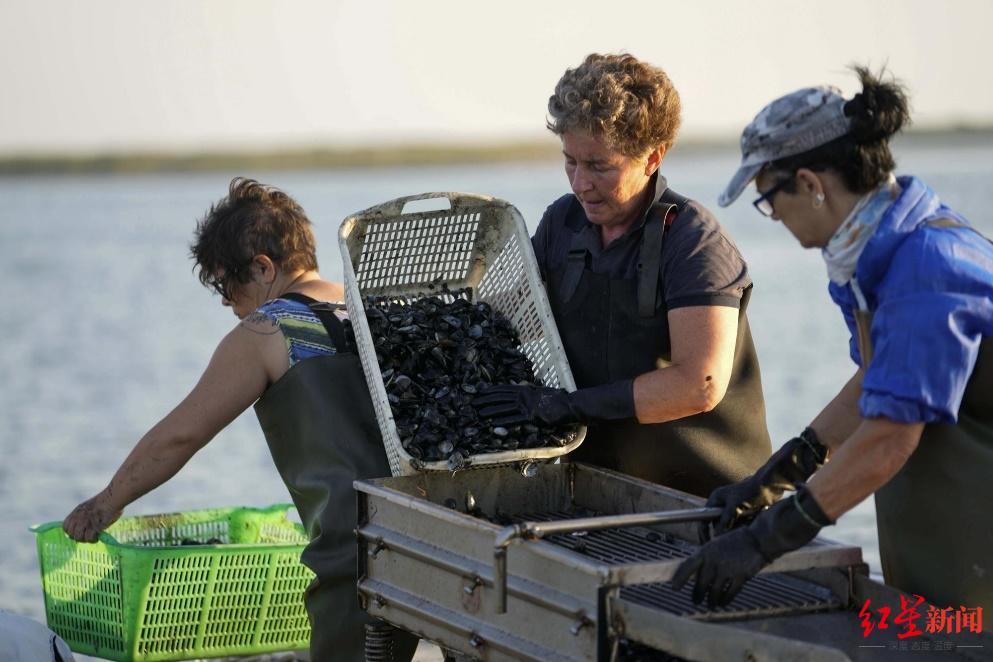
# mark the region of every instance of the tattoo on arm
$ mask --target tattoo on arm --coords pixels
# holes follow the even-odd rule
[[[254,311],[241,320],[240,326],[246,330],[259,335],[273,335],[279,332],[279,326],[264,314],[257,311]]]

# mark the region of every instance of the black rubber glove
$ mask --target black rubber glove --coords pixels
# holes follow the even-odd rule
[[[711,494],[705,506],[722,508],[723,512],[713,527],[713,535],[719,536],[749,519],[766,507],[772,505],[788,490],[794,490],[811,476],[825,461],[828,449],[820,443],[814,431],[808,427],[798,436],[785,443],[755,474],[736,483],[717,488]],[[709,537],[706,524],[701,537],[706,541]]]
[[[494,426],[509,426],[530,423],[552,426],[571,423],[631,418],[635,416],[633,381],[629,379],[570,392],[560,389],[531,385],[497,385],[487,388],[474,398],[473,403],[482,418],[490,419]]]
[[[736,529],[702,546],[696,553],[681,564],[672,579],[672,588],[680,591],[691,576],[695,576],[692,600],[697,604],[706,598],[710,608],[728,605],[746,582],[757,574],[766,565],[785,553],[800,548],[815,538],[822,527],[833,524],[804,485],[795,495],[780,501],[758,515],[749,526]]]

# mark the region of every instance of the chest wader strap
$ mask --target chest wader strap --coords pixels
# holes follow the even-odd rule
[[[658,203],[653,206],[644,227],[642,243],[637,267],[638,273],[637,295],[639,317],[650,318],[655,316],[661,263],[662,246],[665,232],[675,218],[677,209],[675,205]]]
[[[335,311],[345,307],[341,304],[335,304],[324,302],[320,302],[306,295],[298,293],[285,293],[281,298],[292,300],[307,305],[321,322],[332,341],[337,353],[354,352],[354,348],[347,338],[345,331],[344,323],[335,315]]]
[[[645,223],[638,267],[638,298],[639,316],[650,318],[654,316],[661,262],[661,249],[665,231],[672,223],[678,212],[678,204],[668,204],[659,202],[653,206]],[[581,233],[574,233],[559,287],[559,300],[568,304],[574,296],[584,272],[588,267],[588,250],[584,247]],[[666,195],[678,196],[678,200],[686,200],[681,196],[667,191]]]
[[[856,343],[859,350],[862,368],[867,371],[873,355],[873,348],[871,336],[871,330],[873,319],[873,312],[869,307],[867,301],[858,284],[856,274],[849,283],[850,288],[856,303],[853,315],[856,327]]]
[[[856,340],[861,360],[861,366],[863,370],[868,370],[872,358],[873,348],[871,337],[871,330],[873,315],[870,311],[856,310],[854,312],[857,333]]]
[[[587,258],[588,252],[585,248],[579,247],[580,242],[580,233],[575,233],[567,257],[565,267],[559,289],[559,299],[564,303],[569,303],[574,295],[587,265]]]
[[[322,323],[333,342],[337,353],[353,352],[354,349],[348,340],[345,332],[344,323],[335,315],[335,311],[344,307],[339,304],[332,304],[324,302],[317,302],[310,304],[310,308]]]

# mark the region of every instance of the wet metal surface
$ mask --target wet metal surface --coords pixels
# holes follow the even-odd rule
[[[708,621],[727,620],[812,611],[823,611],[842,607],[840,601],[826,588],[785,575],[775,573],[760,576],[750,580],[728,606],[711,609],[704,604],[696,605],[692,602],[692,582],[677,593],[668,583],[645,584],[621,587],[621,598],[642,605],[659,609],[672,614]],[[689,556],[696,550],[696,546],[659,531],[644,527],[618,528],[583,533],[548,536],[545,540],[605,563],[613,565],[684,558]],[[547,521],[591,516],[592,512],[561,512],[531,513],[515,517],[515,521]]]
[[[530,479],[513,467],[379,479],[356,484],[367,523],[362,527],[360,589],[372,614],[470,655],[478,650],[469,640],[473,635],[483,643],[489,659],[613,659],[672,659],[657,651],[688,659],[713,660],[739,659],[742,651],[754,651],[756,660],[840,661],[835,640],[842,635],[859,636],[857,614],[841,607],[850,593],[851,569],[859,560],[858,550],[822,541],[803,551],[781,571],[757,577],[727,608],[711,610],[691,604],[691,592],[671,592],[667,580],[681,560],[696,551],[696,521],[659,524],[634,520],[622,527],[623,517],[701,509],[700,499],[586,464],[540,465]],[[505,611],[500,611],[497,565],[490,556],[504,531],[522,527],[543,532],[538,540],[528,536],[507,547],[507,594]],[[833,628],[802,637],[764,633],[763,623],[785,620],[800,622],[834,616]],[[802,570],[812,583],[791,573]]]

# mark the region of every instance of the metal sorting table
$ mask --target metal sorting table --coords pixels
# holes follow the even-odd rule
[[[899,593],[868,579],[859,548],[819,539],[771,564],[725,607],[713,609],[691,603],[692,582],[678,593],[667,584],[681,561],[696,549],[697,524],[677,512],[670,523],[601,528],[612,521],[645,518],[643,514],[701,509],[701,498],[602,469],[575,463],[473,469],[452,474],[433,473],[355,482],[358,495],[359,593],[361,604],[371,614],[435,642],[470,660],[610,660],[615,659],[770,660],[905,660],[908,652],[864,647],[857,611],[866,598],[899,605]],[[942,653],[950,659],[990,659],[993,636],[972,635],[983,647]]]

